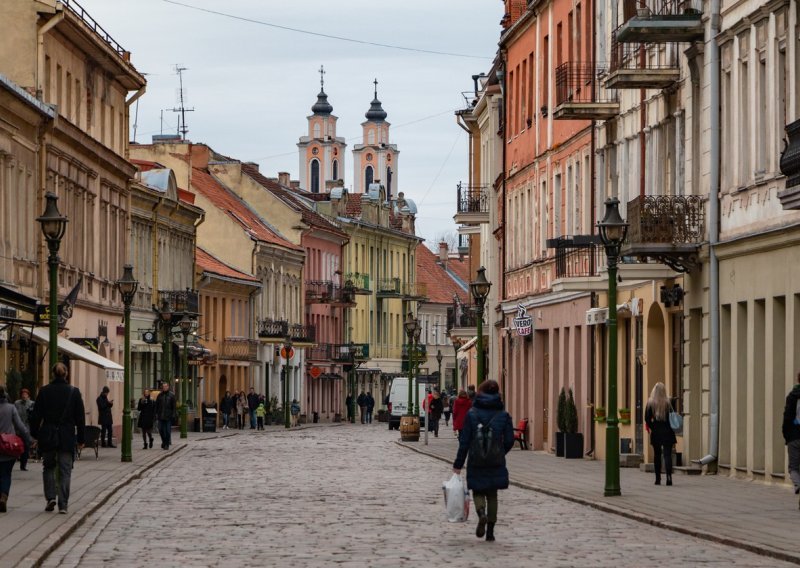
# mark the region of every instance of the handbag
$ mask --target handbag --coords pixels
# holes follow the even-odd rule
[[[673,431],[678,432],[682,430],[683,424],[683,417],[672,409],[669,414],[669,422],[670,426]]]
[[[16,459],[23,455],[25,448],[23,440],[15,434],[10,434],[2,433],[0,436],[0,454],[12,457]]]

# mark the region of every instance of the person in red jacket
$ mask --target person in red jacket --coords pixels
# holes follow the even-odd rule
[[[457,438],[463,427],[466,416],[472,405],[472,401],[464,390],[462,389],[452,404],[453,429]]]

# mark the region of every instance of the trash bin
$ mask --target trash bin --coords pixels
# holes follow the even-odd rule
[[[204,402],[201,404],[202,418],[202,432],[217,432],[217,402],[208,403]]]

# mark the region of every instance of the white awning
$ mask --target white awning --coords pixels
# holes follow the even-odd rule
[[[65,353],[71,357],[85,362],[105,370],[107,380],[123,380],[123,375],[124,367],[115,362],[96,353],[61,336],[57,336],[58,350]],[[20,328],[20,331],[28,335],[36,342],[45,345],[49,344],[49,329],[45,327],[36,327],[31,330]]]
[[[460,353],[464,353],[468,351],[474,346],[477,341],[477,336],[475,336],[462,346],[459,348],[458,352]]]
[[[141,340],[132,339],[130,340],[131,348],[131,352],[135,352],[140,353],[145,352],[160,353],[162,352],[162,348],[161,344],[151,344]]]

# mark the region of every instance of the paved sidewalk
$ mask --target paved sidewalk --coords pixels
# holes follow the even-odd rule
[[[142,450],[139,434],[133,434],[133,462],[127,463],[120,462],[121,452],[118,442],[116,449],[101,448],[97,461],[92,450],[84,449],[81,460],[76,460],[72,475],[69,514],[65,515],[44,512],[45,503],[42,486],[42,467],[40,462],[29,462],[27,471],[22,471],[15,465],[7,513],[0,515],[0,556],[3,566],[36,566],[48,553],[65,539],[94,511],[101,507],[107,500],[121,489],[159,463],[181,452],[187,445],[223,437],[242,435],[270,435],[290,431],[281,426],[268,426],[266,432],[229,430],[212,433],[200,433],[190,432],[187,439],[181,440],[178,430],[173,431],[173,445],[171,451],[164,451],[159,448],[160,441],[156,435],[153,449]],[[330,425],[321,423],[300,426],[290,430],[297,430]]]
[[[507,457],[512,484],[587,505],[646,523],[800,564],[800,543],[797,530],[800,514],[797,497],[789,486],[776,486],[719,476],[692,476],[677,474],[673,476],[674,487],[654,486],[654,474],[630,468],[621,468],[622,497],[603,497],[605,461],[591,460],[566,460],[544,452],[522,451],[517,446]],[[452,463],[456,455],[457,443],[449,429],[439,438],[430,437],[428,446],[423,445],[422,436],[419,443],[397,443],[401,446]]]

